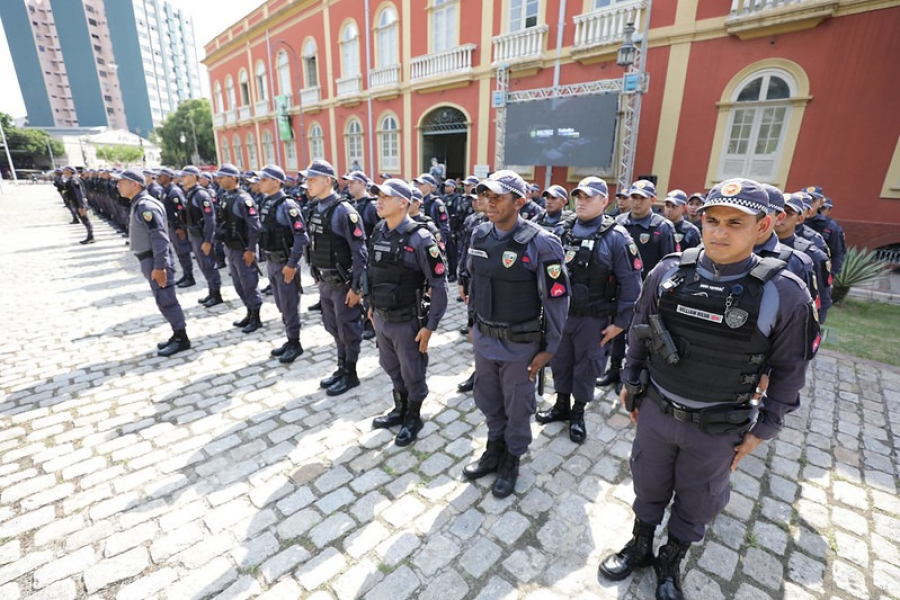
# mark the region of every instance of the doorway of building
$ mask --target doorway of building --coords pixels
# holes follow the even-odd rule
[[[464,113],[452,107],[444,106],[435,109],[424,117],[421,129],[421,141],[420,172],[429,172],[432,158],[435,158],[446,167],[445,178],[459,179],[468,176],[466,162],[468,130],[469,126]]]

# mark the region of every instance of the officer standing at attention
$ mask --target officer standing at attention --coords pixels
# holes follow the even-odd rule
[[[200,169],[190,164],[181,171],[182,184],[186,193],[184,208],[179,214],[181,228],[186,230],[197,262],[208,284],[208,295],[197,302],[207,308],[224,303],[221,294],[221,277],[216,267],[216,260],[213,250],[216,226],[215,211],[212,198],[203,186],[199,185]]]
[[[843,230],[834,220],[822,212],[826,198],[821,186],[807,186],[804,191],[811,196],[811,215],[805,221],[806,225],[821,235],[828,247],[831,260],[831,276],[837,276],[841,270],[846,252],[846,247]]]
[[[469,246],[474,229],[487,220],[484,213],[485,207],[484,195],[473,193],[469,194],[474,212],[466,218],[463,228],[463,233],[458,251],[458,272],[457,276],[458,294],[457,301],[463,301],[468,302],[468,289],[471,278],[467,270],[468,263],[467,259]],[[472,343],[472,329],[474,324],[471,307],[467,305],[467,325],[458,331],[462,334],[467,336]],[[457,385],[457,390],[461,392],[471,392],[474,388],[475,375],[474,370],[467,379]]]
[[[195,285],[193,274],[193,263],[191,257],[191,244],[187,233],[181,226],[180,212],[184,209],[185,199],[184,193],[174,180],[176,175],[174,171],[166,166],[159,170],[157,178],[163,190],[162,199],[167,212],[170,238],[182,270],[182,277],[174,284],[180,288],[186,288]]]
[[[534,221],[545,209],[538,203],[537,198],[540,198],[540,187],[535,184],[531,184],[527,189],[526,201],[520,210],[519,213],[523,218],[530,221]]]
[[[370,239],[375,226],[379,220],[374,198],[370,195],[369,188],[371,181],[362,171],[356,170],[342,176],[343,180],[347,182],[346,187],[349,199],[360,216],[362,220],[367,239]],[[375,337],[375,332],[371,321],[363,311],[364,328],[363,339],[370,340]],[[361,312],[364,307],[360,306]]]
[[[618,190],[615,195],[616,205],[609,209],[606,213],[610,216],[616,217],[622,214],[629,212],[630,208],[630,198],[628,195],[628,189],[624,190]]]
[[[550,362],[557,399],[553,408],[536,413],[536,421],[543,424],[559,421],[569,421],[569,438],[576,443],[584,443],[587,434],[584,418],[585,407],[594,397],[594,384],[598,375],[603,372],[608,342],[628,328],[641,287],[641,264],[636,246],[627,231],[612,218],[604,213],[608,200],[608,187],[605,181],[596,177],[587,177],[573,190],[576,218],[566,219],[556,231],[565,251],[565,263],[569,274],[571,291],[568,315],[558,348]]]
[[[696,192],[688,197],[686,218],[689,221],[702,232],[702,221],[700,208],[705,204],[705,195],[701,192]]]
[[[151,169],[144,169],[142,172],[144,176],[145,180],[146,189],[149,195],[158,200],[163,200],[164,194],[164,188],[155,180],[156,172]]]
[[[656,197],[655,185],[647,180],[637,180],[628,193],[631,203],[630,212],[617,217],[617,222],[626,228],[637,245],[642,265],[642,276],[646,277],[650,271],[664,256],[675,251],[674,227],[667,219],[651,210]],[[627,332],[614,338],[610,352],[610,359],[607,371],[597,382],[598,386],[618,385],[621,381],[620,367],[625,354]]]
[[[177,299],[175,286],[170,284],[174,274],[173,264],[168,236],[168,226],[165,208],[160,201],[150,196],[145,189],[145,180],[142,174],[134,168],[112,176],[118,181],[117,186],[120,195],[131,200],[130,224],[129,228],[131,249],[139,261],[142,272],[149,283],[158,308],[173,330],[173,335],[169,340],[158,344],[158,356],[168,357],[192,347],[186,333],[184,313]]]
[[[389,179],[380,185],[372,185],[371,192],[378,195],[377,204],[378,215],[383,219],[375,228],[369,247],[367,299],[370,317],[375,325],[380,364],[392,380],[394,407],[390,412],[373,420],[373,428],[387,428],[402,425],[395,440],[397,446],[406,446],[413,442],[422,428],[421,406],[428,393],[426,375],[428,343],[447,308],[446,263],[433,235],[423,224],[417,223],[408,217],[408,208],[412,196],[410,186],[401,179]],[[426,309],[423,302],[427,290],[431,305]]]
[[[92,224],[87,214],[87,207],[82,182],[75,168],[71,166],[65,166],[63,170],[64,179],[63,182],[63,191],[64,201],[67,201],[70,210],[74,210],[73,217],[77,214],[79,220],[85,226],[87,235],[85,239],[78,242],[83,245],[94,243],[93,230]]]
[[[464,476],[474,480],[495,471],[499,473],[492,487],[493,496],[505,498],[515,491],[520,459],[526,452],[532,440],[530,421],[536,407],[534,383],[540,371],[552,357],[559,345],[568,308],[570,291],[562,247],[558,239],[535,224],[520,217],[519,212],[526,200],[526,184],[519,175],[509,170],[499,170],[478,185],[477,192],[486,194],[486,214],[490,222],[478,226],[473,233],[468,252],[469,302],[474,318],[475,379],[474,396],[476,404],[485,416],[488,430],[487,448],[478,461],[463,468]]]
[[[443,184],[443,194],[441,198],[447,208],[449,236],[445,241],[445,254],[448,264],[449,271],[447,277],[450,282],[455,281],[457,266],[456,259],[458,251],[458,237],[462,223],[468,214],[462,204],[463,196],[457,192],[457,182],[453,179],[446,179]]]
[[[246,317],[232,323],[246,333],[251,333],[263,326],[260,317],[262,297],[258,287],[260,273],[256,261],[256,251],[260,226],[257,206],[253,199],[239,187],[240,172],[234,165],[226,163],[222,165],[216,173],[217,184],[224,190],[219,200],[221,220],[217,225],[216,237],[225,244],[233,284],[238,295],[247,309]]]
[[[281,314],[286,333],[287,343],[271,351],[271,355],[278,358],[282,364],[291,363],[304,352],[300,342],[300,315],[299,310],[301,290],[298,266],[309,240],[302,218],[299,205],[292,199],[286,196],[282,188],[286,175],[280,167],[270,164],[261,169],[259,188],[266,198],[260,217],[261,226],[259,240],[260,250],[266,253],[267,274],[272,287],[276,305]]]
[[[552,185],[543,192],[543,196],[545,203],[545,210],[536,216],[533,221],[548,231],[552,232],[573,214],[567,207],[569,202],[569,195],[565,188],[559,185]]]
[[[676,244],[676,251],[680,252],[700,245],[701,241],[700,230],[685,218],[686,208],[688,199],[686,193],[679,189],[675,189],[668,193],[665,200],[664,216],[673,224],[675,232],[674,236]]]
[[[706,527],[729,502],[729,475],[762,441],[773,439],[782,428],[785,415],[797,408],[808,365],[818,346],[818,323],[807,287],[776,259],[758,257],[751,252],[760,232],[768,226],[768,195],[759,183],[745,179],[729,179],[712,188],[704,208],[703,247],[665,258],[648,276],[634,313],[624,377],[627,384],[620,397],[637,426],[630,459],[635,492],[633,537],[621,551],[604,559],[598,568],[601,576],[616,581],[626,578],[633,570],[653,564],[659,581],[655,597],[660,600],[682,599],[679,568],[690,545],[703,539]],[[653,558],[653,535],[674,495],[668,526],[668,540]]]
[[[418,188],[422,195],[421,211],[434,221],[440,233],[440,241],[445,247],[450,237],[449,215],[446,206],[442,200],[434,193],[438,187],[438,182],[430,173],[425,173],[413,180],[414,185]]]
[[[335,172],[331,164],[323,160],[314,160],[306,170],[308,194],[316,207],[312,210],[308,227],[311,240],[309,255],[313,275],[319,286],[323,325],[336,342],[338,368],[328,377],[320,381],[320,386],[326,389],[326,395],[333,396],[343,394],[360,383],[356,369],[363,331],[362,316],[359,306],[367,262],[366,237],[360,215],[348,202],[340,200],[334,190]]]

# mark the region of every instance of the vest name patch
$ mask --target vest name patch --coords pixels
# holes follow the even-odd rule
[[[677,312],[688,316],[716,323],[722,323],[723,319],[723,315],[716,314],[688,307],[682,305],[678,305]]]

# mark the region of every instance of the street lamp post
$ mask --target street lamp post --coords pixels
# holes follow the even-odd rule
[[[195,125],[192,114],[188,116],[191,127],[193,142],[193,153],[191,157],[191,164],[197,165],[200,161]]]
[[[3,129],[2,123],[0,123],[0,138],[2,141],[9,166],[12,180],[17,183],[17,177],[15,167],[9,150],[8,143],[5,133]]]
[[[629,22],[625,25],[623,42],[617,53],[617,64],[624,69],[621,98],[623,114],[622,135],[622,144],[619,168],[618,190],[627,190],[632,182],[639,124],[642,95],[647,91],[649,80],[645,68],[645,60],[647,45],[647,26],[644,27],[644,32],[641,37],[641,47],[637,47],[634,42],[635,27],[634,22]],[[649,24],[650,3],[644,16],[645,23]]]

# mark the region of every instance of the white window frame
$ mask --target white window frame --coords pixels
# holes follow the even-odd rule
[[[262,61],[258,61],[256,67],[256,80],[257,102],[267,101],[268,97],[267,74],[265,65]]]
[[[252,132],[248,132],[246,136],[246,142],[248,159],[249,170],[258,170],[259,168],[258,159],[255,136]]]
[[[376,35],[376,50],[377,68],[385,68],[400,64],[399,53],[399,20],[397,16],[397,12],[393,5],[386,5],[380,13],[375,29]]]
[[[214,104],[215,102],[214,112],[217,114],[221,113],[225,111],[221,84],[216,80],[214,87]]]
[[[316,122],[315,122],[310,125],[310,129],[308,139],[309,139],[310,161],[317,160],[325,160],[324,143],[324,135],[322,127]]]
[[[303,74],[306,88],[314,88],[319,86],[318,73],[317,46],[314,39],[310,39],[304,44],[303,57]]]
[[[289,58],[287,53],[284,49],[277,54],[276,65],[280,95],[293,95],[292,88],[290,66]]]
[[[242,148],[241,138],[238,134],[234,134],[233,139],[232,147],[234,154],[234,163],[240,170],[244,171],[244,158]]]
[[[228,110],[236,110],[237,107],[236,100],[234,82],[232,77],[229,74],[226,78],[225,83],[226,95],[228,99]]]
[[[353,117],[347,121],[345,128],[345,145],[348,171],[352,169],[354,161],[358,162],[360,170],[365,171],[364,140],[364,133],[361,121],[357,118]]]
[[[251,97],[250,92],[249,75],[245,69],[241,69],[239,76],[239,84],[240,98],[241,102],[240,106],[249,106]]]
[[[379,123],[378,137],[379,145],[379,163],[381,172],[395,172],[400,170],[400,132],[399,121],[395,115],[391,114],[387,114],[382,117]]]
[[[540,0],[509,0],[509,15],[508,32],[522,31],[528,28],[537,26],[540,14]],[[534,23],[528,24],[529,17],[534,17]],[[533,15],[529,13],[533,11]]]
[[[223,137],[221,141],[221,151],[222,155],[220,164],[231,163],[231,155],[228,141],[227,137]]]
[[[340,41],[341,55],[342,77],[347,78],[354,77],[360,75],[360,55],[359,30],[355,22],[351,20],[345,26],[342,32]]]
[[[298,169],[298,164],[296,146],[295,141],[293,140],[284,143],[285,158],[286,168],[289,170],[294,170]]]
[[[263,156],[265,164],[275,164],[275,152],[274,139],[270,131],[266,130],[263,136]]]
[[[432,53],[437,53],[449,50],[458,45],[458,13],[459,8],[457,0],[432,0],[431,27],[431,33]]]

